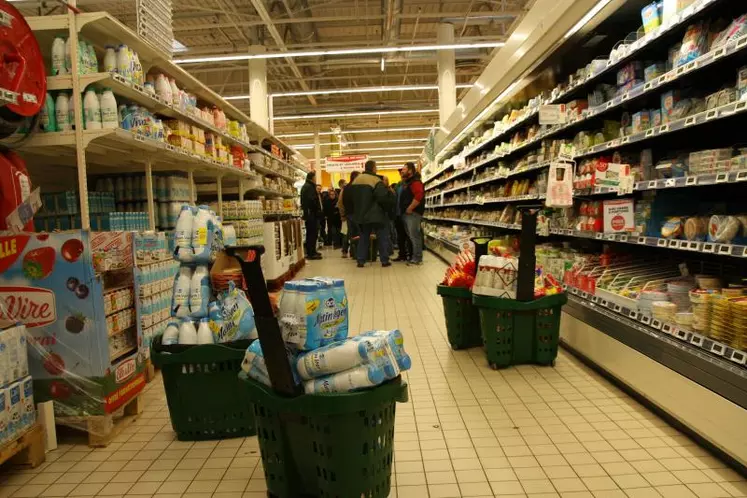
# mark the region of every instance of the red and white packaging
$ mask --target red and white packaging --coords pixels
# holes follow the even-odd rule
[[[613,200],[604,201],[603,206],[603,231],[606,233],[622,233],[633,232],[635,227],[634,222],[634,201],[631,199],[617,199]]]

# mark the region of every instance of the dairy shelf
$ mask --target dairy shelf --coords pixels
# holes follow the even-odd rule
[[[585,239],[592,239],[609,242],[624,243],[655,248],[660,248],[694,252],[699,252],[739,258],[747,258],[747,245],[722,244],[709,242],[692,241],[645,236],[640,236],[625,234],[615,234],[567,229],[550,228],[548,232],[543,233],[540,229],[537,233],[541,236],[554,235]],[[521,225],[513,224],[443,217],[438,217],[426,215],[423,219],[439,221],[513,230],[521,230]]]
[[[547,100],[546,104],[557,104],[571,97],[575,92],[591,83],[595,83],[603,76],[639,55],[645,48],[650,47],[656,43],[666,34],[676,29],[682,29],[697,16],[713,5],[727,0],[700,0],[679,12],[666,24],[662,25],[630,44],[626,52],[615,59],[609,59],[603,69],[589,75],[575,85],[566,89],[558,95]],[[696,64],[690,63],[680,68],[676,68],[659,78],[656,85],[642,85],[641,93],[629,95],[633,92],[628,92],[628,97],[613,104],[618,98],[614,99],[597,107],[600,112],[617,107],[630,99],[640,97],[645,93],[667,83],[672,82],[692,71],[706,66],[725,56],[734,54],[744,49],[745,42],[744,38],[737,47],[737,41],[730,42],[731,48],[727,51],[723,47],[701,57],[701,61]],[[506,138],[517,128],[533,120],[538,114],[538,109],[531,109],[527,114],[494,136],[488,138],[478,144],[463,149],[463,154],[465,158],[475,154],[501,138]],[[427,179],[426,183],[432,180],[451,168],[447,165],[437,171]],[[571,122],[556,128],[551,135],[576,125],[578,122]],[[487,121],[495,116],[488,116]],[[541,138],[548,138],[547,134]]]

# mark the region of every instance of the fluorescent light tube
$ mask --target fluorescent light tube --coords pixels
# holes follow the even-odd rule
[[[407,110],[385,111],[369,111],[363,112],[341,113],[296,115],[278,116],[274,117],[274,121],[304,120],[311,119],[319,119],[340,118],[373,116],[396,115],[414,114],[433,113],[439,113],[438,109],[421,109],[417,110]]]
[[[505,46],[505,42],[481,42],[477,43],[451,44],[420,45],[381,47],[368,47],[348,49],[317,50],[288,52],[272,52],[266,53],[199,57],[179,59],[172,61],[176,64],[189,64],[213,62],[221,62],[240,61],[256,59],[268,59],[325,56],[338,55],[377,54],[391,53],[448,50],[458,50],[480,48],[493,48]]]
[[[315,96],[320,95],[350,94],[371,93],[387,92],[408,91],[439,90],[437,85],[403,85],[401,86],[361,87],[357,88],[333,89],[306,91],[274,93],[269,95],[274,98],[283,97]],[[227,101],[234,100],[246,100],[251,98],[249,94],[241,95],[223,96],[222,98]],[[472,84],[457,84],[455,88],[460,89],[472,88]]]
[[[567,39],[573,35],[577,32],[600,12],[611,0],[600,0],[593,8],[589,10],[585,16],[580,20],[564,35],[563,40]]]
[[[340,132],[343,134],[355,134],[378,133],[400,132],[415,131],[430,131],[434,126],[425,126],[423,127],[410,127],[371,129],[350,129]],[[314,136],[314,132],[302,132],[298,133],[284,134],[277,135],[278,138],[289,138],[312,137]],[[330,131],[328,132],[320,132],[319,135],[324,136],[336,135],[341,134],[338,132]]]

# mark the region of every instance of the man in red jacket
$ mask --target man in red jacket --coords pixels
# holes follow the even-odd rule
[[[409,239],[412,245],[412,256],[407,265],[422,265],[423,251],[423,235],[421,225],[422,218],[425,206],[424,197],[424,186],[419,173],[416,168],[414,163],[406,162],[402,170],[402,178],[405,184],[399,197],[399,210],[403,213],[402,218]]]

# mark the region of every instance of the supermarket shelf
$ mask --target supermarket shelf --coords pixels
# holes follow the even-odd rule
[[[676,188],[692,187],[732,183],[739,183],[747,181],[747,170],[741,170],[739,171],[697,175],[675,178],[636,182],[634,186],[634,191],[658,190]],[[581,196],[600,195],[617,193],[617,187],[597,187],[590,189],[578,190],[574,191],[574,196]]]
[[[577,289],[568,287],[569,301],[564,311],[623,343],[633,348],[735,403],[743,408],[747,408],[747,369],[744,362],[747,354],[708,338],[649,318],[633,310],[619,307],[582,292]]]
[[[126,348],[121,351],[114,354],[115,355],[110,355],[110,361],[113,362],[123,357],[136,352],[137,348],[133,346],[134,347],[128,348]]]
[[[623,243],[645,246],[653,248],[662,248],[694,252],[699,252],[741,258],[747,258],[747,246],[739,245],[684,240],[622,234],[612,234],[564,229],[551,228],[548,234],[537,233],[541,235],[558,235],[576,238],[602,240],[600,241]],[[515,230],[521,230],[521,226],[517,224],[511,224],[429,216],[424,216],[425,220],[443,221],[463,224]]]
[[[469,157],[481,151],[502,138],[507,137],[514,131],[524,125],[530,122],[533,122],[535,117],[538,117],[539,113],[539,108],[530,110],[522,117],[518,119],[502,130],[495,135],[476,145],[471,148],[464,151],[464,158]]]
[[[252,174],[223,163],[193,153],[189,151],[119,128],[107,130],[87,130],[83,132],[84,143],[88,144],[86,158],[89,164],[121,169],[133,164],[141,169],[146,160],[151,160],[157,170],[190,170],[199,175],[211,177],[224,176],[232,176],[248,178],[255,178]],[[75,132],[37,133],[19,149],[32,155],[54,157],[56,162],[61,163],[70,162],[74,165],[75,157]]]
[[[447,264],[452,264],[455,255],[459,253],[459,247],[455,244],[445,239],[425,233],[425,247],[440,258]]]
[[[570,129],[581,125],[608,112],[615,110],[632,101],[659,92],[662,87],[680,82],[691,75],[705,70],[711,65],[733,55],[747,52],[747,34],[703,55],[685,65],[678,67],[655,79],[639,86],[609,101],[586,110],[579,116],[562,125],[556,125],[541,132],[534,138],[500,153],[495,153],[457,175],[461,175],[498,159],[504,158],[544,140],[558,135]],[[666,124],[655,129],[651,129],[633,136],[614,140],[598,146],[580,152],[576,158],[602,151],[606,151],[618,145],[637,142],[652,136],[668,132]],[[466,158],[488,145],[505,136],[516,128],[526,123],[536,115],[537,111],[532,111],[505,130],[472,149],[465,151]],[[705,119],[706,112],[702,117],[695,120],[684,118],[680,127],[676,127],[672,124],[673,131],[683,128],[684,123],[689,120],[688,126],[695,124],[701,124],[714,118]],[[604,73],[609,69],[605,69],[576,86],[569,93]],[[721,117],[730,115],[731,104],[723,107],[727,114],[717,113]],[[431,186],[433,188],[458,176],[454,176]],[[562,95],[552,100],[556,103],[562,100],[566,97]],[[435,173],[429,180],[435,178],[448,168]],[[617,67],[620,61],[627,60],[627,57],[607,67]],[[717,0],[711,0],[700,8],[701,11],[707,4]],[[741,112],[738,108],[734,112]],[[657,133],[651,132],[659,129]]]
[[[702,0],[684,9],[674,16],[668,23],[655,28],[649,33],[630,44],[626,52],[615,59],[609,59],[604,67],[598,71],[589,75],[578,83],[569,87],[551,100],[551,103],[560,103],[572,96],[580,89],[596,82],[602,76],[611,72],[641,53],[645,49],[657,43],[662,36],[675,29],[686,27],[692,19],[712,5],[725,0]]]
[[[446,194],[503,179],[509,178],[548,167],[551,163],[551,161],[543,161],[521,169],[513,170],[506,174],[495,175],[494,177],[480,179],[469,183],[442,191],[437,194]],[[466,169],[455,175],[433,186],[435,188],[442,184],[454,179],[467,173],[474,171],[488,162],[489,162],[496,158],[490,158]]]
[[[426,206],[426,209],[430,209],[459,206],[482,205],[505,203],[517,202],[529,200],[537,200],[545,197],[537,194],[527,194],[529,195],[513,196],[498,198],[489,198],[477,200],[436,205],[432,205]]]

